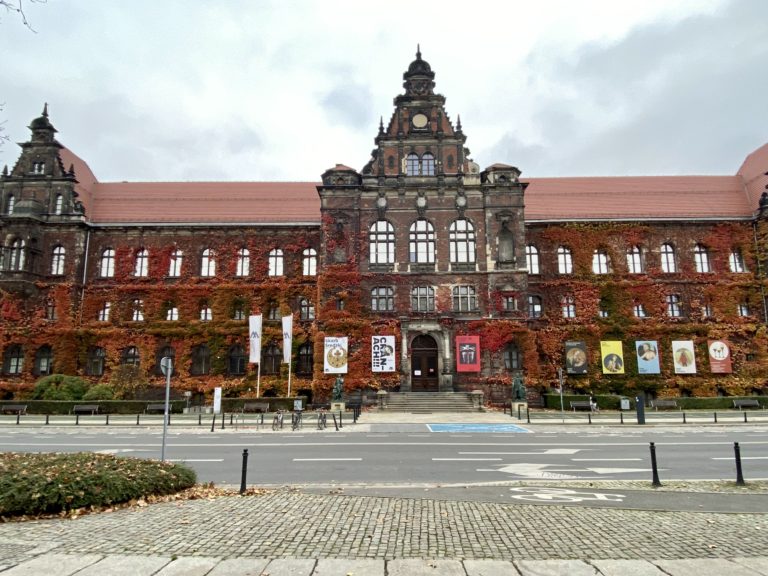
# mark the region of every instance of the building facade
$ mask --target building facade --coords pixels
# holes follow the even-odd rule
[[[370,161],[359,171],[339,163],[324,173],[320,183],[101,183],[86,163],[58,142],[46,108],[30,125],[31,135],[12,169],[5,169],[0,180],[0,344],[3,354],[0,394],[7,397],[27,391],[42,374],[73,374],[129,392],[132,387],[162,383],[158,361],[165,355],[175,357],[174,388],[202,396],[221,385],[228,395],[255,396],[257,375],[261,394],[286,394],[289,368],[283,362],[281,317],[293,315],[291,389],[324,401],[335,378],[326,371],[325,337],[348,337],[347,390],[454,391],[484,390],[491,401],[509,399],[516,374],[523,375],[531,402],[552,388],[563,368],[570,388],[581,391],[694,396],[764,394],[768,377],[765,288],[768,144],[749,155],[734,176],[523,178],[517,167],[499,163],[481,169],[470,157],[460,119],[451,120],[429,64],[418,54],[404,75],[404,92],[396,97],[389,122],[381,121]],[[395,336],[396,364],[391,373],[371,369],[373,336]],[[248,316],[263,315],[262,356],[258,367],[248,361]],[[718,343],[727,348],[729,366],[711,362]],[[697,368],[685,365],[688,353]]]

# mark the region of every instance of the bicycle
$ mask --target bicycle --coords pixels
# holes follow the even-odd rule
[[[317,429],[322,430],[326,428],[327,420],[327,412],[323,409],[317,410]]]
[[[292,430],[302,429],[301,428],[303,424],[302,419],[302,411],[298,410],[292,414]]]
[[[275,415],[273,419],[272,426],[272,430],[275,431],[283,428],[283,420],[284,414],[283,410],[278,410]]]

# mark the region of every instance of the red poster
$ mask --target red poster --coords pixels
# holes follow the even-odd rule
[[[457,372],[480,372],[480,341],[479,336],[456,336],[456,356]]]
[[[708,350],[711,372],[714,373],[732,373],[732,367],[730,351],[730,346],[725,340],[710,340],[708,343]]]

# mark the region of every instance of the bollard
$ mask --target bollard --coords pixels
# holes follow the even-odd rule
[[[686,413],[684,412],[682,413],[683,419],[683,424],[686,424],[687,423],[686,418]]]
[[[333,414],[332,415],[336,431],[340,430],[337,422],[335,413]]]
[[[198,425],[199,427],[202,423],[202,413],[199,413],[198,416]]]
[[[75,425],[79,425],[79,414],[76,414],[76,420]]]
[[[265,414],[261,413],[260,418],[260,425],[263,425],[264,423],[264,415]]]
[[[139,426],[140,422],[140,414],[137,414],[136,419],[136,426]]]
[[[224,430],[225,428],[225,414],[222,410],[221,428],[221,430]]]
[[[517,415],[518,420],[521,420],[521,405],[518,405],[518,417]]]
[[[167,426],[170,426],[171,424],[171,415],[170,406],[169,409],[167,420]]]
[[[740,486],[746,485],[743,477],[741,461],[740,448],[738,442],[734,442],[734,447],[736,467],[737,475],[736,484]]]
[[[214,411],[213,415],[210,432],[214,432],[215,425],[216,419],[216,414]]]
[[[49,425],[49,416],[47,413],[46,416],[45,425]]]
[[[713,413],[714,417],[714,423],[717,423],[718,422],[717,417],[717,413],[715,412]]]
[[[527,423],[530,424],[530,412],[527,406],[526,409],[526,413]]]
[[[245,493],[246,489],[247,464],[248,458],[248,449],[244,449],[242,457],[242,469],[241,476],[240,493],[241,495]]]
[[[620,423],[623,424],[624,424],[623,412],[621,413],[620,414]]]
[[[231,427],[233,424],[233,418],[234,414],[232,412],[230,415],[230,423],[229,423]]]
[[[21,416],[20,410],[18,413],[17,411],[16,425],[19,425],[20,423],[20,414]]]
[[[588,415],[588,422],[591,426],[592,422],[592,416],[590,412]]]
[[[744,423],[747,423],[748,421],[747,417],[747,413],[745,410],[743,413],[743,417]]]
[[[342,411],[339,411],[339,428],[343,428],[343,420]]]
[[[652,476],[653,474],[652,483],[652,487],[660,487],[661,485],[659,478],[658,471],[656,456],[655,443],[651,441],[650,445],[650,449],[652,469]]]
[[[108,426],[109,426],[109,414],[106,414],[105,419],[105,425]]]

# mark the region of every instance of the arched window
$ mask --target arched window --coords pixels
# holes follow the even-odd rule
[[[431,223],[425,219],[419,219],[412,224],[410,228],[409,243],[409,261],[412,263],[434,263],[435,259],[435,240],[434,229]]]
[[[123,349],[121,356],[121,364],[124,365],[136,366],[137,368],[140,364],[140,354],[138,348],[133,346]]]
[[[534,245],[530,244],[526,246],[526,260],[527,270],[529,274],[540,274],[539,259],[539,253],[537,248]]]
[[[249,275],[249,269],[250,257],[249,250],[244,247],[239,249],[237,253],[236,276],[243,277]]]
[[[610,271],[610,260],[608,255],[606,251],[601,249],[596,249],[593,253],[592,270],[594,274],[608,274]]]
[[[65,256],[65,249],[62,245],[58,245],[52,250],[51,269],[51,275],[59,276],[64,274]]]
[[[476,259],[476,242],[474,228],[472,224],[466,219],[458,219],[451,223],[449,230],[449,250],[451,263],[474,263]]]
[[[412,153],[407,155],[406,160],[406,176],[415,176],[419,175],[419,158],[416,154]]]
[[[394,288],[390,287],[374,287],[371,291],[371,311],[380,311],[387,312],[394,311]]]
[[[305,298],[301,298],[299,302],[300,312],[300,320],[306,321],[315,319],[315,308],[311,301]]]
[[[203,250],[201,260],[201,271],[200,275],[204,277],[214,277],[216,274],[216,267],[215,254],[212,249],[207,248]]]
[[[275,248],[270,251],[268,259],[269,266],[268,273],[269,276],[283,276],[284,261],[283,252],[281,249]]]
[[[421,174],[425,176],[434,176],[435,172],[435,160],[434,156],[430,153],[426,153],[422,155],[421,168]]]
[[[571,274],[573,270],[572,257],[572,252],[570,248],[564,246],[560,246],[557,251],[558,265],[558,273],[563,274]]]
[[[114,277],[115,255],[115,249],[107,248],[102,251],[99,263],[99,276],[104,278]]]
[[[528,307],[528,316],[531,318],[540,318],[543,312],[542,305],[542,298],[537,295],[529,295],[527,299]]]
[[[369,230],[369,242],[370,264],[391,264],[395,262],[395,233],[393,225],[385,220],[380,220],[373,223]]]
[[[729,258],[729,267],[731,272],[736,273],[742,273],[746,272],[746,268],[744,263],[744,259],[741,250],[738,248],[734,248],[731,252]]]
[[[709,258],[709,253],[707,248],[700,244],[696,244],[694,248],[694,260],[696,272],[701,273],[707,273],[711,272]]]
[[[660,251],[662,272],[667,273],[674,273],[677,271],[675,250],[671,244],[666,243],[662,245]]]
[[[132,299],[132,315],[131,319],[134,321],[144,321],[144,304],[142,299]]]
[[[453,311],[458,312],[475,311],[478,307],[476,291],[474,286],[463,285],[453,287],[452,291]]]
[[[313,351],[311,342],[307,342],[298,347],[297,357],[296,372],[299,374],[312,374],[313,370]]]
[[[13,271],[24,271],[26,255],[26,245],[24,240],[16,238],[10,245],[9,256],[7,269]]]
[[[435,312],[435,291],[433,287],[429,286],[418,286],[411,289],[411,307],[414,312]]]
[[[15,204],[15,197],[12,193],[7,197],[6,210],[6,214],[8,215],[12,215],[14,210]]]
[[[210,321],[213,319],[211,307],[206,303],[202,303],[200,310],[200,320],[205,322],[206,321]]]
[[[35,356],[35,360],[34,371],[36,375],[47,375],[52,373],[52,369],[53,353],[51,347],[47,345],[44,345],[37,349]]]
[[[641,248],[635,244],[627,250],[627,269],[630,274],[639,274],[643,273],[643,261]]]
[[[509,371],[512,370],[518,370],[522,369],[522,357],[519,349],[516,344],[509,344],[505,349],[503,354],[505,369]]]
[[[230,347],[228,354],[228,374],[236,376],[243,375],[246,373],[247,359],[243,346],[239,344],[237,344]]]
[[[12,344],[6,348],[4,356],[3,369],[4,373],[10,375],[17,375],[22,374],[24,362],[24,354],[22,346],[18,344]]]
[[[562,314],[564,318],[575,318],[576,316],[575,300],[573,296],[565,295],[560,300],[561,304]]]
[[[280,364],[282,360],[282,352],[278,346],[271,342],[264,350],[264,362],[262,368],[262,374],[278,374],[280,370]]]
[[[190,375],[206,375],[210,373],[210,350],[207,344],[201,344],[192,348],[191,355]]]
[[[148,275],[149,257],[149,253],[147,249],[141,248],[136,254],[135,258],[134,277],[145,277]]]
[[[311,248],[307,248],[303,250],[302,257],[302,274],[305,276],[317,276],[317,253],[315,249]]]
[[[171,346],[167,345],[158,349],[156,354],[155,371],[154,369],[156,375],[163,375],[161,367],[161,362],[163,358],[167,357],[171,358],[172,362],[172,375],[176,374],[175,349]]]
[[[183,259],[183,251],[178,249],[174,249],[170,256],[168,277],[178,277],[181,275],[181,271]]]
[[[57,194],[55,198],[54,214],[57,215],[61,215],[63,211],[63,195],[61,194]]]
[[[104,363],[106,355],[105,349],[100,347],[89,347],[87,354],[85,370],[85,375],[96,376],[101,376],[104,371]]]

